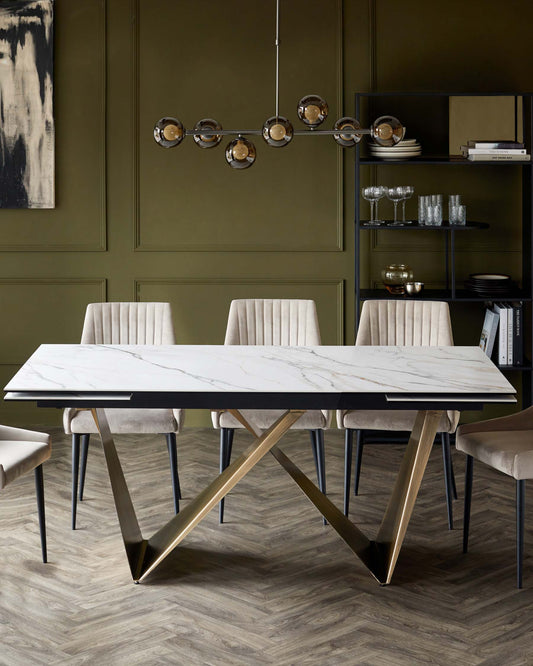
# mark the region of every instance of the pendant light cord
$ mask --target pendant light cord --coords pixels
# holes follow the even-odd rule
[[[276,54],[276,66],[275,89],[275,110],[276,120],[279,116],[279,48],[280,44],[279,35],[280,4],[280,0],[276,0],[276,36],[275,40]]]

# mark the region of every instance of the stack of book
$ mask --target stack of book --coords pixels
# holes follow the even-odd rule
[[[523,314],[522,303],[495,303],[491,308],[487,308],[479,344],[485,353],[501,366],[520,366],[524,364]]]
[[[463,156],[472,161],[529,161],[530,157],[525,148],[524,143],[513,141],[485,141],[473,140],[467,142],[467,145],[461,145],[461,151]]]

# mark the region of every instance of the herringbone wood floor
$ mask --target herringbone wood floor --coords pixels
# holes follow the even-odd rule
[[[461,555],[461,501],[455,503],[457,530],[447,531],[439,448],[435,446],[391,587],[380,588],[329,526],[324,527],[317,512],[271,456],[267,456],[232,492],[226,504],[227,523],[221,527],[215,510],[142,586],[131,583],[98,440],[91,447],[85,500],[79,508],[78,531],[69,530],[69,440],[54,432],[54,453],[44,469],[50,564],[41,564],[32,474],[19,480],[0,495],[0,663],[11,666],[31,664],[135,664],[226,665],[274,664],[413,665],[419,664],[504,665],[533,664],[533,528],[526,533],[525,590],[515,589],[514,520],[514,482],[478,464],[475,473],[470,554]],[[148,535],[171,515],[172,504],[164,437],[126,437],[117,442],[144,533]],[[351,515],[372,537],[378,524],[403,447],[370,445],[365,452],[360,496],[352,500]],[[209,430],[187,430],[179,439],[180,472],[185,503],[215,475],[218,463],[218,434]],[[343,435],[333,430],[326,435],[328,495],[342,505]],[[292,432],[283,439],[282,447],[313,477],[312,457],[307,433]],[[460,454],[453,452],[460,495],[464,463]],[[236,434],[235,451],[240,451],[249,440],[245,433]],[[533,504],[528,498],[526,510],[532,516]]]

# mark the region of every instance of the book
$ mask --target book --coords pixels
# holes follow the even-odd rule
[[[522,142],[506,140],[496,141],[489,141],[469,140],[467,143],[467,147],[475,149],[525,149],[525,144]]]
[[[526,149],[500,149],[478,148],[472,148],[468,146],[462,145],[461,150],[463,155],[467,156],[471,154],[498,155],[509,155],[507,154],[515,155],[513,154],[526,155]]]
[[[473,161],[530,161],[530,155],[528,154],[485,154],[469,154],[467,157],[468,160]]]
[[[511,304],[504,304],[507,311],[507,365],[513,365],[514,361],[513,356],[513,339],[514,313],[513,308]]]
[[[513,365],[520,366],[524,364],[524,348],[523,325],[523,307],[522,303],[513,303]]]
[[[498,338],[498,346],[497,361],[499,365],[507,365],[507,309],[501,304],[496,303],[494,306],[494,311],[499,315]]]
[[[494,345],[498,330],[499,320],[499,314],[494,310],[488,307],[485,312],[485,317],[481,333],[479,344],[480,348],[484,351],[489,358],[491,357],[494,349]]]

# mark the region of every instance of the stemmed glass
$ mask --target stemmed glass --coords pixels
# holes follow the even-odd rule
[[[370,202],[371,210],[371,218],[368,224],[371,225],[381,225],[382,221],[378,220],[377,211],[378,213],[378,203],[381,198],[386,194],[386,188],[382,186],[370,186],[362,189],[362,195],[364,199]],[[374,218],[374,205],[375,203],[376,215]]]
[[[392,224],[396,225],[404,223],[398,222],[397,217],[397,208],[398,204],[404,197],[404,191],[402,186],[396,186],[398,187],[387,188],[386,193],[387,198],[393,202],[394,206],[394,220]]]
[[[405,213],[405,208],[406,200],[410,198],[414,193],[414,187],[412,186],[402,186],[401,188],[403,191],[404,197],[403,195],[402,206],[403,220],[404,224],[406,222]]]

